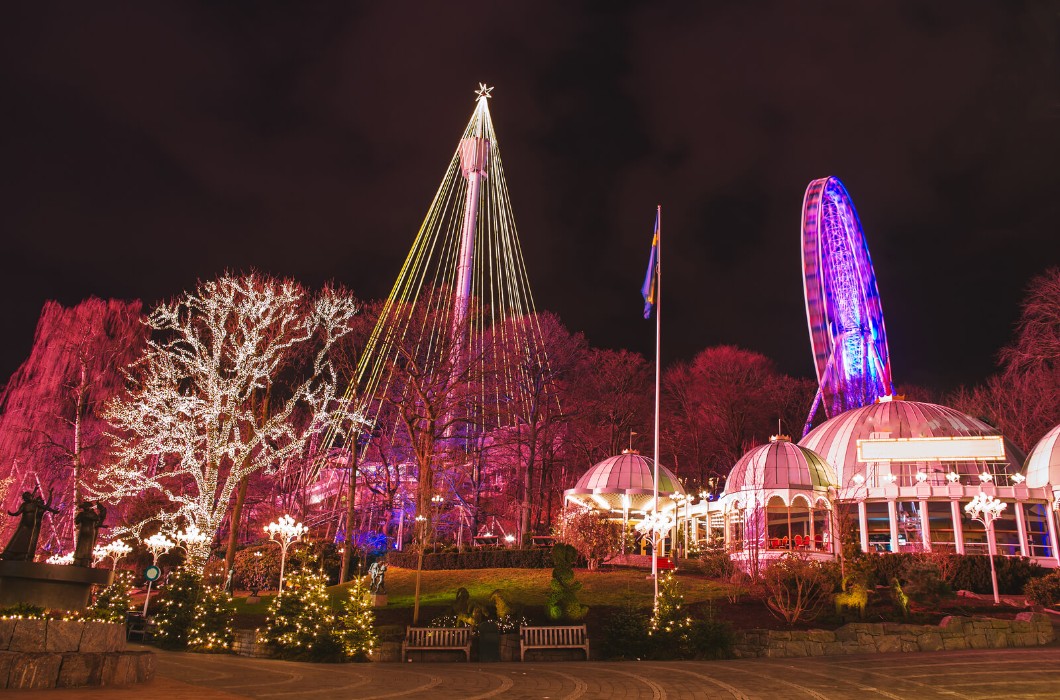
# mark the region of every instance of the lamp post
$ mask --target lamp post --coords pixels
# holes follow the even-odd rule
[[[653,558],[657,557],[657,548],[667,532],[671,530],[675,522],[675,518],[665,513],[651,512],[645,514],[643,520],[637,524],[636,529],[643,534],[651,538]],[[654,575],[654,599],[657,604],[658,592],[658,576]]]
[[[143,540],[143,543],[152,554],[152,566],[157,566],[157,561],[160,555],[168,551],[178,545],[163,534],[159,532]],[[145,599],[143,613],[146,618],[153,580],[149,579]]]
[[[990,560],[992,585],[995,605],[1000,603],[996,571],[994,559],[996,548],[994,532],[994,522],[1006,508],[1007,504],[981,491],[965,507],[966,513],[973,519],[982,523],[986,530],[988,542],[988,556]]]
[[[308,531],[308,527],[301,523],[296,522],[291,515],[283,515],[276,521],[264,527],[265,533],[269,535],[269,539],[281,545],[281,567],[278,593],[282,593],[286,554],[289,546],[300,539]]]
[[[204,532],[200,531],[196,524],[192,523],[187,526],[184,531],[178,531],[173,534],[173,538],[177,547],[183,548],[189,559],[195,560],[200,554],[202,546],[208,542],[211,537]]]
[[[437,553],[437,542],[438,538],[437,533],[437,527],[441,509],[444,502],[444,498],[441,494],[436,494],[431,497],[432,509],[431,527],[433,539],[433,545],[432,549]]]

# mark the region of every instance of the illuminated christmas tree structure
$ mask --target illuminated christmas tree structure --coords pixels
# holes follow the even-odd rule
[[[303,570],[287,576],[284,590],[273,599],[267,617],[263,640],[273,654],[281,658],[319,661],[338,660],[344,656],[341,632],[335,628],[335,616],[326,590],[327,580],[324,574],[308,570]]]
[[[673,571],[666,571],[661,578],[659,586],[659,594],[656,600],[654,612],[649,625],[649,636],[664,638],[672,638],[679,645],[685,644],[692,628],[693,621],[684,609],[684,597],[680,591],[679,582]]]
[[[235,613],[235,603],[231,594],[220,587],[208,586],[203,589],[195,608],[191,626],[188,631],[188,645],[190,649],[202,652],[224,652],[231,648],[234,638],[232,623]]]
[[[181,568],[172,572],[164,589],[163,595],[159,597],[154,617],[157,627],[155,637],[159,646],[165,649],[182,650],[188,647],[189,632],[194,620],[195,610],[203,589],[202,577],[187,568]]]
[[[124,623],[128,612],[132,607],[130,592],[133,574],[129,571],[117,571],[112,583],[101,590],[96,596],[92,606],[88,612],[88,616],[94,619],[115,622]]]
[[[357,661],[367,661],[378,640],[374,629],[375,615],[370,600],[370,576],[353,578],[348,588],[348,596],[343,603],[343,615],[337,626],[342,632],[342,640],[346,656]]]

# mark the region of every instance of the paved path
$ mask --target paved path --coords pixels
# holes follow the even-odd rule
[[[159,651],[159,678],[148,686],[38,693],[11,692],[12,700],[46,699],[123,700],[141,699],[238,700],[243,697],[270,700],[416,699],[469,700],[482,698],[543,699],[608,698],[657,700],[718,698],[727,700],[780,699],[845,700],[964,698],[1055,698],[1060,696],[1060,647],[856,656],[801,659],[766,659],[711,662],[633,662],[505,663],[359,664],[321,665]]]

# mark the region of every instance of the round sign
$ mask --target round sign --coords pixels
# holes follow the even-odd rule
[[[162,573],[160,568],[153,565],[146,568],[145,573],[144,572],[145,579],[152,582],[159,579]]]

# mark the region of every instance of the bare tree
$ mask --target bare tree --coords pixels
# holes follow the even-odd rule
[[[172,505],[174,514],[213,537],[218,533],[238,483],[258,470],[273,470],[306,450],[311,438],[325,427],[350,418],[339,403],[329,353],[336,341],[349,332],[356,308],[352,300],[327,288],[313,301],[296,282],[253,275],[224,276],[153,310],[147,322],[154,334],[140,360],[131,368],[129,393],[107,405],[105,417],[114,425],[114,457],[99,473],[93,489],[101,499],[119,501],[158,491]],[[259,396],[271,390],[292,354],[300,352],[311,343],[316,349],[304,377],[289,384],[282,398],[273,394],[269,411],[260,411]],[[208,552],[209,542],[188,552],[193,563],[201,568]]]

